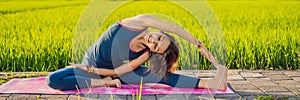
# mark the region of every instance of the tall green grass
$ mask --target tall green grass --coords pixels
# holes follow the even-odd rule
[[[11,1],[5,1],[1,0],[0,3],[1,8],[0,9],[0,14],[12,14],[20,12],[32,11],[41,10],[51,9],[60,7],[75,6],[82,5],[86,5],[89,3],[85,1],[71,1],[73,2],[67,1],[51,1],[37,0],[33,1],[35,0],[30,1],[26,0],[15,1],[9,0]]]
[[[77,20],[80,16],[86,5],[81,6],[71,6],[59,7],[48,9],[37,10],[31,11],[24,10],[24,12],[20,12],[9,14],[4,13],[0,17],[0,26],[1,34],[0,43],[1,41],[0,50],[0,59],[1,71],[52,71],[67,65],[71,57],[71,53],[72,39],[75,27]],[[51,3],[50,1],[42,7],[54,6],[56,3]],[[35,5],[28,2],[28,6],[36,7]],[[13,9],[13,8],[9,11],[15,11],[19,8]],[[86,4],[89,2],[81,2],[81,4]],[[75,2],[70,2],[71,5]],[[0,2],[5,4],[7,2]],[[20,2],[14,2],[17,4]],[[26,9],[32,9],[27,7]]]
[[[227,67],[234,69],[299,69],[300,63],[300,33],[299,18],[300,14],[298,10],[300,7],[299,1],[208,1],[219,20],[223,30],[226,39]],[[73,36],[77,22],[83,12],[89,1],[41,1],[37,0],[33,1],[24,1],[1,1],[0,18],[0,61],[1,71],[53,71],[64,67],[71,61],[72,53]],[[162,1],[139,1],[124,5],[111,14],[101,25],[98,36],[110,25],[123,18],[133,16],[137,14],[151,12],[154,16],[178,25],[186,29],[195,36],[203,41],[209,49],[210,45],[205,33],[196,19],[192,18],[190,14],[180,9],[176,5]],[[181,50],[180,69],[211,69],[210,63],[199,54],[198,50],[184,40],[176,37],[181,45]],[[192,7],[200,7],[192,3],[193,1],[183,1],[181,2]],[[95,41],[98,37],[92,37]],[[160,13],[167,16],[159,15]]]

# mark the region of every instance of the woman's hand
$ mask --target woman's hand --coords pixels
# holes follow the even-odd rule
[[[88,65],[78,64],[72,63],[74,62],[70,62],[68,63],[72,66],[67,66],[67,68],[76,68],[86,71],[88,71]]]

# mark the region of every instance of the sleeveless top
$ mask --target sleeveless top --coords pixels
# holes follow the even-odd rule
[[[94,67],[101,68],[113,69],[118,67],[123,64],[140,56],[147,50],[145,49],[139,52],[135,52],[130,49],[130,41],[144,30],[139,30],[127,27],[118,22],[109,27],[101,36],[87,51],[84,57],[83,56],[82,64],[87,65],[93,65]]]

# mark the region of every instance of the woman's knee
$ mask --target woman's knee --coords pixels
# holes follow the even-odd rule
[[[46,77],[46,81],[47,85],[54,89],[63,89],[65,87],[62,82],[62,79],[65,79],[63,78],[68,76],[66,74],[72,75],[72,71],[73,73],[75,69],[73,68],[63,68],[65,69],[61,69],[54,72],[50,74]]]
[[[48,86],[54,89],[61,89],[62,86],[59,85],[63,85],[58,82],[60,82],[60,78],[58,74],[57,76],[57,73],[53,73],[49,75],[46,77],[46,82]]]
[[[48,75],[47,78],[49,81],[56,81],[63,78],[64,77],[68,76],[66,75],[70,75],[74,74],[74,72],[75,68],[62,68],[64,69],[60,69]]]
[[[46,82],[48,86],[54,89],[61,89],[61,85],[60,87],[61,84],[59,84],[59,80],[60,81],[58,77],[57,78],[55,74],[51,74],[46,77]]]

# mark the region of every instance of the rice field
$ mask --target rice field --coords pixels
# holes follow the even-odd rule
[[[88,5],[90,1],[83,0],[65,1],[55,1],[33,0],[29,1],[23,0],[0,0],[0,67],[0,71],[53,71],[68,65],[68,62],[74,61],[74,54],[79,56],[75,62],[84,55],[84,51],[73,50],[71,47],[79,41],[74,41],[74,37],[78,37],[75,33],[78,21]],[[226,60],[226,66],[231,69],[285,69],[289,70],[300,69],[300,27],[300,15],[299,11],[300,7],[300,1],[293,0],[287,1],[272,1],[267,0],[263,1],[207,1],[219,20],[225,38],[226,50],[226,56],[222,55]],[[98,33],[95,37],[83,36],[88,38],[94,42],[108,26],[124,18],[136,15],[142,13],[149,13],[164,20],[178,25],[182,27],[204,42],[206,46],[210,49],[212,41],[209,40],[202,26],[203,24],[199,22],[183,9],[179,9],[179,5],[164,1],[137,1],[123,5],[116,9],[106,19],[102,19],[103,23],[98,23],[100,29]],[[189,44],[184,40],[176,37],[181,47],[181,56],[179,69],[211,69],[213,68],[208,61],[202,57],[193,45]],[[179,1],[180,4],[186,5],[190,8],[200,8],[192,1]],[[111,3],[105,6],[109,7],[122,4],[122,1],[110,1]],[[83,45],[85,49],[91,45]],[[197,14],[194,16],[202,16]],[[90,33],[87,30],[86,34]]]

